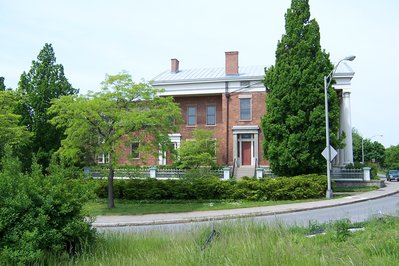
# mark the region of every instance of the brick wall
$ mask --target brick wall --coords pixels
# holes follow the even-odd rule
[[[180,133],[183,141],[193,137],[192,133],[194,129],[199,128],[213,131],[213,136],[217,141],[217,163],[221,165],[226,164],[232,165],[233,161],[233,142],[232,144],[233,135],[232,126],[257,125],[260,127],[262,118],[266,111],[265,104],[266,96],[266,92],[258,92],[246,93],[245,92],[230,95],[229,99],[223,94],[212,96],[195,96],[175,97],[175,101],[179,104],[182,112],[183,122],[180,128]],[[127,159],[131,151],[130,146],[120,147],[122,155],[118,159],[118,164],[143,165],[158,165],[158,158],[150,155],[145,156],[141,155],[139,159]],[[252,115],[251,119],[246,121],[240,120],[240,97],[250,97],[251,101],[251,111]],[[209,105],[216,105],[216,125],[206,125],[206,107]],[[197,110],[197,124],[194,126],[187,126],[187,106],[196,106]],[[268,165],[267,161],[263,159],[263,150],[262,146],[263,140],[263,135],[260,130],[259,139],[259,152],[258,156],[260,165]],[[229,127],[228,136],[226,132],[227,101],[229,101]],[[226,154],[228,150],[228,155]]]

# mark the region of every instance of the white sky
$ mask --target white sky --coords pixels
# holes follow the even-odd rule
[[[239,50],[239,65],[274,65],[276,45],[284,32],[285,14],[291,0],[166,0],[112,0],[35,0],[0,0],[0,76],[5,76],[5,86],[15,88],[23,71],[29,71],[31,65],[46,42],[53,45],[58,63],[64,66],[66,76],[74,87],[85,93],[89,90],[97,90],[106,73],[115,74],[123,70],[130,72],[136,81],[149,80],[170,67],[170,58],[179,58],[181,68],[212,67],[224,67],[224,51]],[[372,138],[387,147],[399,144],[399,124],[398,120],[399,94],[397,79],[399,56],[399,0],[366,1],[362,0],[310,0],[311,17],[316,19],[320,26],[322,48],[329,52],[332,61],[337,61],[348,55],[357,55],[356,60],[349,63],[356,73],[352,81],[351,103],[352,107],[352,124],[366,139],[382,133],[383,137]]]

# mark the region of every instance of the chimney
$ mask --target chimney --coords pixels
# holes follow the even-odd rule
[[[171,58],[171,72],[174,73],[178,73],[179,71],[179,61],[177,59],[173,58],[172,60]]]
[[[239,74],[238,69],[238,51],[228,51],[230,52],[225,52],[225,74],[228,75],[237,75]]]

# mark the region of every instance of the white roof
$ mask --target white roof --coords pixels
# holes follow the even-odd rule
[[[189,69],[183,69],[176,73],[174,73],[169,70],[163,72],[157,76],[152,79],[152,84],[156,86],[157,85],[169,84],[188,83],[216,82],[227,81],[234,81],[257,80],[263,80],[265,75],[264,71],[265,67],[263,66],[243,66],[239,68],[239,75],[226,75],[224,67],[203,68]],[[334,77],[348,77],[353,78],[354,72],[350,66],[346,62],[342,61],[338,66],[334,73]]]
[[[245,80],[262,80],[264,76],[264,66],[244,66],[239,68],[239,75],[226,75],[223,67],[208,68],[188,69],[183,69],[176,73],[173,73],[169,70],[163,72],[154,78],[152,80],[153,85],[169,83],[178,83],[182,82],[186,83],[191,82],[207,82],[222,81]]]

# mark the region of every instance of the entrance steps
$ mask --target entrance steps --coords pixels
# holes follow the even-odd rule
[[[237,168],[236,173],[236,179],[240,179],[245,176],[252,177],[254,176],[255,172],[255,167],[253,166],[241,166]]]

